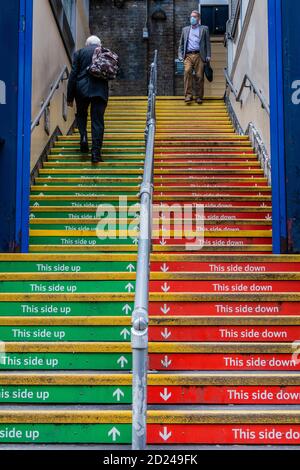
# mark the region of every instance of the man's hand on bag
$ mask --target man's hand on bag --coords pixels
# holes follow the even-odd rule
[[[73,101],[71,102],[72,101],[68,101],[67,105],[68,103],[68,107],[74,108],[73,107]]]

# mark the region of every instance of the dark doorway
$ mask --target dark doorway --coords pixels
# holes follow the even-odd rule
[[[201,23],[209,27],[210,33],[212,35],[224,35],[226,31],[226,24],[229,18],[229,7],[226,5],[216,5],[212,6],[201,6],[201,17],[202,15]]]

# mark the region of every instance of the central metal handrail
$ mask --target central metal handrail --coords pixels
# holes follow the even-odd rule
[[[56,91],[59,87],[61,83],[69,78],[69,70],[66,64],[62,69],[60,73],[55,81],[51,86],[51,90],[47,97],[42,103],[41,109],[40,110],[37,115],[32,122],[31,127],[31,133],[39,124],[41,119],[48,107]]]
[[[242,103],[243,103],[242,99],[241,98],[244,88],[248,88],[252,89],[254,93],[259,99],[261,103],[262,108],[266,110],[269,116],[270,114],[270,107],[266,99],[262,93],[250,77],[246,74],[245,74],[243,79],[239,90],[236,90],[232,81],[229,76],[227,69],[225,67],[224,72],[224,73],[226,80],[226,82],[235,97],[236,101]]]
[[[153,187],[154,153],[154,149],[156,125],[156,106],[157,80],[157,51],[155,51],[154,60],[151,65],[148,100],[147,118],[145,136],[146,134],[146,151],[143,180],[141,185],[140,194],[140,226],[137,263],[135,301],[134,310],[132,316],[132,371],[133,381],[132,386],[133,390],[132,395],[132,450],[143,450],[146,446],[146,429],[147,395],[148,351],[148,317],[149,295],[150,261],[152,230],[152,209]]]

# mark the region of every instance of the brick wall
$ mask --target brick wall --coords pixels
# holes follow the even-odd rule
[[[121,60],[121,73],[119,79],[111,83],[111,93],[118,95],[145,95],[147,91],[148,70],[156,47],[159,52],[159,66],[158,95],[182,95],[182,77],[175,77],[174,61],[177,56],[178,44],[182,27],[187,24],[190,12],[198,7],[198,0],[162,0],[161,5],[167,16],[166,20],[154,20],[150,17],[158,3],[154,0],[125,0],[123,8],[117,8],[112,0],[90,0],[90,33],[100,35],[104,45],[119,53]],[[150,36],[148,40],[143,40],[142,33],[146,21],[147,13],[149,17],[148,24]]]

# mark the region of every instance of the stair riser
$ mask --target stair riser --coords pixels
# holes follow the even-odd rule
[[[119,316],[130,317],[133,311],[133,303],[131,298],[124,302],[109,301],[96,303],[90,302],[77,302],[61,301],[37,302],[33,299],[29,300],[25,300],[21,302],[10,301],[0,301],[0,316],[10,316],[14,317],[25,316],[33,316],[31,317],[42,316],[92,316]]]
[[[148,404],[169,405],[203,405],[212,404],[239,405],[243,404],[256,405],[300,405],[300,387],[256,387],[196,386],[148,386]],[[9,386],[3,385],[0,389],[2,403],[21,403],[25,404],[36,403],[45,404],[56,403],[119,404],[132,404],[132,390],[131,386],[118,385],[114,386],[36,386]]]
[[[228,342],[232,343],[237,342],[261,342],[265,343],[280,342],[292,342],[297,341],[300,336],[300,326],[280,326],[276,327],[268,326],[254,326],[249,327],[240,326],[149,326],[149,341],[158,342]],[[131,339],[130,325],[126,326],[56,326],[46,326],[33,327],[22,325],[17,325],[13,327],[7,326],[0,326],[0,333],[2,341],[30,342],[82,341],[115,342],[129,342]]]
[[[148,444],[157,445],[183,444],[187,445],[194,444],[255,445],[299,445],[300,425],[293,424],[285,425],[256,425],[251,423],[242,425],[222,424],[216,425],[167,425],[169,426],[148,424]],[[56,443],[127,444],[131,444],[131,424],[117,424],[118,434],[113,442],[113,434],[108,435],[116,423],[109,424],[67,424],[63,425],[47,424],[6,424],[3,428],[4,437],[0,437],[2,443]],[[10,431],[14,437],[6,437],[5,433]]]
[[[237,353],[204,353],[200,354],[186,353],[175,354],[165,353],[161,354],[153,353],[149,353],[149,369],[155,371],[193,371],[197,370],[208,371],[212,370],[217,371],[300,371],[300,362],[293,359],[291,354],[278,354],[274,353],[264,354],[241,354]],[[0,370],[119,370],[131,370],[132,364],[131,354],[122,351],[118,353],[81,353],[54,352],[48,353],[38,352],[22,353],[6,352],[2,362],[0,365]]]

